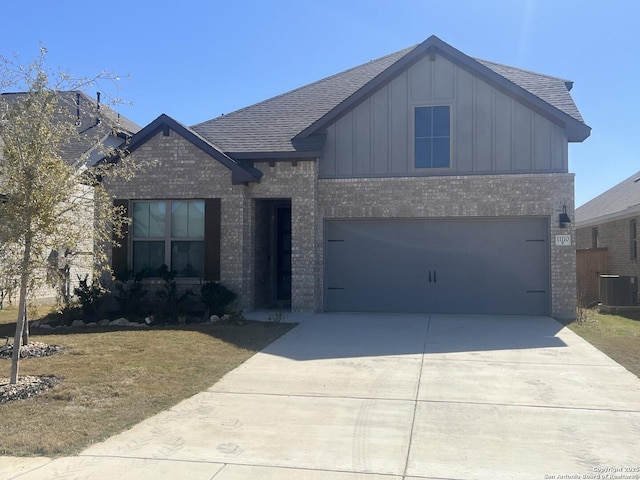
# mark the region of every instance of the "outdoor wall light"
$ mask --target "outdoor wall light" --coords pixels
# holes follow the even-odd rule
[[[571,222],[570,218],[567,213],[566,208],[566,206],[563,206],[563,209],[559,216],[559,227],[562,228],[566,228]]]

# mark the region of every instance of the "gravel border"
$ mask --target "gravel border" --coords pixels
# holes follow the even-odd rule
[[[36,358],[49,356],[64,352],[64,347],[56,345],[51,345],[40,342],[29,342],[29,345],[22,345],[20,351],[20,358]],[[13,350],[11,343],[8,348],[0,351],[0,358],[11,358]]]
[[[42,376],[20,376],[16,384],[12,386],[9,382],[9,378],[4,378],[0,377],[0,404],[15,400],[19,400],[29,398],[37,395],[57,385],[61,381],[57,377],[50,375],[44,375]],[[36,358],[50,356],[64,352],[64,348],[57,345],[50,345],[40,342],[31,342],[27,345],[22,345],[20,351],[20,358]],[[10,347],[0,352],[0,358],[9,359],[12,357],[12,344]]]
[[[11,385],[8,378],[0,378],[0,404],[11,401],[25,399],[39,394],[51,388],[60,383],[60,379],[54,376],[20,376],[16,385]]]

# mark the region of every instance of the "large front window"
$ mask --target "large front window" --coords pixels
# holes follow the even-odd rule
[[[201,200],[179,200],[163,201],[134,201],[132,214],[133,224],[133,272],[139,272],[145,269],[150,276],[156,275],[162,265],[166,265],[180,277],[202,277],[204,269],[205,202]]]
[[[414,168],[450,168],[450,106],[427,106],[427,107],[415,107],[414,130]]]

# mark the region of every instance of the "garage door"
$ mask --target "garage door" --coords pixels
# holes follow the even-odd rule
[[[543,217],[440,220],[409,219],[387,220],[331,220],[325,222],[325,311],[341,311],[518,314],[549,314],[549,270],[548,219]]]

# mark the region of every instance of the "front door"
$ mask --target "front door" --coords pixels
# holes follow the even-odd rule
[[[291,205],[275,205],[275,300],[276,304],[280,305],[291,302],[291,279],[292,269],[291,256],[292,248]]]

